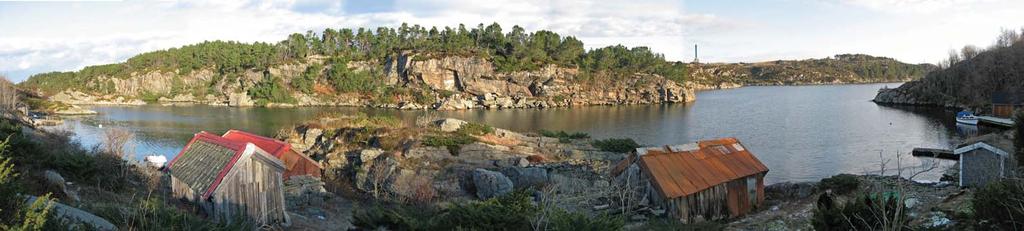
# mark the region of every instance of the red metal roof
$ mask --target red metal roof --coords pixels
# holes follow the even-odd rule
[[[224,138],[242,142],[252,143],[276,158],[282,161],[286,168],[285,179],[295,175],[308,175],[320,178],[320,169],[322,169],[319,163],[311,158],[292,149],[291,144],[275,139],[254,134],[238,130],[229,130],[223,136]]]
[[[236,141],[252,143],[261,149],[278,158],[281,158],[283,153],[284,153],[291,149],[291,145],[282,141],[238,130],[229,130],[222,136],[225,138]]]
[[[713,186],[752,175],[767,172],[768,168],[763,164],[734,138],[722,138],[722,139],[699,141],[694,149],[679,149],[680,146],[647,149],[646,154],[640,156],[640,164],[643,169],[651,178],[652,184],[667,198],[673,198],[685,196],[705,190]]]

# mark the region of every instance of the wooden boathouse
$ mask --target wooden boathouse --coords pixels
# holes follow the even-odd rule
[[[1024,92],[1020,92],[1012,93],[1003,91],[1001,92],[996,92],[991,95],[992,115],[996,117],[1005,118],[1010,118],[1016,110],[1024,108],[1024,97],[1021,96],[1024,95]]]
[[[198,206],[204,214],[217,221],[231,221],[240,217],[259,226],[289,223],[285,208],[282,176],[285,170],[284,163],[252,143],[233,140],[205,132],[200,132],[194,136],[184,148],[168,165],[166,169],[171,177],[172,195],[176,198],[186,201]]]
[[[735,138],[723,138],[686,144],[661,147],[638,148],[634,158],[629,158],[625,161],[635,161],[640,167],[643,178],[647,179],[652,204],[666,209],[668,214],[686,223],[737,217],[748,213],[761,206],[764,201],[764,177],[769,170]]]
[[[237,130],[228,130],[222,137],[236,141],[252,143],[261,149],[267,152],[272,156],[281,160],[286,168],[283,176],[285,181],[294,176],[303,175],[307,175],[319,178],[321,177],[321,171],[322,167],[319,163],[305,155],[294,150],[290,144],[279,140],[250,133]]]

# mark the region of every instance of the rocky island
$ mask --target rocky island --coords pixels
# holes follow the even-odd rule
[[[932,64],[910,64],[901,62],[891,58],[857,54],[842,54],[820,59],[792,60],[782,60],[752,63],[691,63],[689,71],[693,85],[698,89],[722,89],[749,86],[802,85],[847,84],[903,82],[919,79],[928,72],[937,68]]]

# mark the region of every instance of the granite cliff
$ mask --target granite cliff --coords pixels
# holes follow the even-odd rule
[[[586,105],[648,104],[659,103],[689,102],[695,100],[692,88],[655,74],[637,74],[601,83],[580,81],[579,69],[550,65],[531,71],[497,72],[490,61],[479,57],[452,56],[433,58],[423,58],[416,54],[404,53],[382,62],[361,61],[348,63],[349,69],[380,74],[385,86],[400,92],[392,94],[348,93],[333,92],[328,86],[316,85],[313,92],[288,91],[297,101],[291,104],[270,103],[265,106],[364,106],[407,109],[433,109],[446,110],[480,108],[541,108]],[[129,74],[128,78],[99,75],[87,82],[85,87],[59,90],[50,95],[51,100],[72,104],[105,104],[138,105],[145,104],[147,95],[160,95],[148,101],[163,104],[195,104],[245,106],[254,106],[255,102],[245,93],[264,79],[265,74],[255,70],[246,71],[236,79],[218,78],[212,70],[203,69],[186,74],[170,71],[156,71]],[[286,86],[302,75],[303,71],[312,66],[328,71],[332,67],[323,67],[324,57],[315,56],[301,62],[270,67],[265,73],[281,78]],[[113,89],[108,92],[86,90],[100,88],[105,84]],[[200,94],[185,89],[206,88],[213,89]],[[412,91],[408,95],[401,91]]]

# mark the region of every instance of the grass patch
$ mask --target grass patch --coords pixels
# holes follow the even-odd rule
[[[608,138],[610,139],[596,140],[592,142],[593,146],[603,151],[623,153],[629,152],[634,150],[640,146],[636,141],[630,138]]]
[[[444,209],[438,209],[433,207],[411,206],[393,206],[389,208],[384,208],[379,206],[359,211],[354,215],[354,224],[362,229],[375,230],[381,229],[396,230],[533,230],[538,226],[542,230],[586,230],[603,231],[622,230],[625,220],[621,217],[605,215],[591,216],[583,213],[569,212],[556,207],[549,216],[535,227],[537,216],[542,209],[533,203],[529,191],[515,191],[508,194],[482,201],[476,201],[465,203],[455,203]]]
[[[477,139],[471,136],[464,134],[460,133],[456,133],[456,134],[444,136],[427,136],[422,140],[422,144],[433,147],[446,147],[452,155],[456,155],[461,147],[463,145],[470,144],[477,141]]]
[[[469,122],[463,125],[455,132],[457,133],[469,135],[480,135],[489,134],[494,132],[494,128],[488,125],[477,123]]]
[[[30,110],[37,111],[42,111],[50,113],[57,111],[71,108],[71,105],[55,101],[48,100],[39,98],[33,98],[27,97],[23,99],[23,103],[24,102],[29,106]]]
[[[564,131],[560,131],[540,130],[540,134],[545,137],[558,138],[560,143],[569,143],[575,139],[581,139],[590,138],[589,134],[581,132],[569,133]]]

